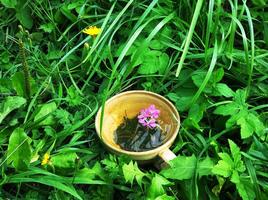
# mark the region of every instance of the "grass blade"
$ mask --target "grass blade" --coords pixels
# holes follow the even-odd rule
[[[198,0],[196,5],[193,17],[191,23],[190,27],[186,40],[182,55],[179,63],[178,66],[176,73],[176,77],[178,77],[183,66],[184,62],[185,59],[188,52],[189,46],[192,39],[192,35],[193,35],[197,20],[199,16],[201,8],[202,8],[203,0]]]
[[[216,40],[215,45],[212,58],[209,68],[204,80],[203,81],[201,85],[196,93],[192,99],[191,102],[188,107],[194,104],[197,100],[204,89],[212,74],[214,68],[216,64],[218,53],[218,47],[217,42]]]

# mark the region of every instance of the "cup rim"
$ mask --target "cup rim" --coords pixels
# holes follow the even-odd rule
[[[151,150],[138,152],[124,150],[124,149],[117,148],[103,140],[100,135],[100,120],[102,108],[102,105],[99,109],[95,118],[95,128],[98,136],[103,143],[108,147],[114,151],[118,153],[133,156],[144,156],[156,153],[159,153],[169,148],[172,144],[176,138],[178,134],[180,126],[180,117],[178,112],[175,106],[166,98],[156,93],[144,90],[131,90],[125,92],[119,93],[113,96],[106,101],[105,104],[107,104],[117,98],[124,95],[127,95],[135,93],[139,93],[151,95],[161,99],[163,101],[171,107],[173,111],[173,113],[176,117],[177,123],[178,121],[177,126],[173,134],[172,135],[165,143],[158,147]]]

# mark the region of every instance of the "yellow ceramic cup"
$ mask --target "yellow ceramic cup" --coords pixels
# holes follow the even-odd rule
[[[178,112],[173,104],[168,100],[162,96],[155,93],[141,90],[134,90],[132,91],[124,92],[114,96],[106,101],[104,108],[104,114],[103,118],[102,129],[100,127],[102,108],[100,108],[96,116],[95,125],[96,130],[98,135],[107,148],[112,152],[118,155],[126,155],[135,160],[142,162],[150,161],[159,156],[166,162],[176,157],[175,155],[169,148],[174,141],[178,133],[180,125],[180,118]],[[119,145],[115,143],[114,138],[114,133],[118,126],[123,122],[124,116],[131,118],[135,117],[141,110],[148,107],[153,104],[157,107],[156,108],[160,110],[160,115],[158,120],[165,124],[169,124],[167,131],[167,135],[164,143],[160,146],[154,149],[146,151],[140,152],[127,151],[123,149],[121,149]],[[102,133],[99,131],[102,130]]]

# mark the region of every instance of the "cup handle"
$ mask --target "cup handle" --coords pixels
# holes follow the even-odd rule
[[[158,154],[158,155],[161,159],[156,163],[155,162],[155,167],[159,169],[160,170],[169,166],[169,161],[175,158],[176,158],[176,156],[171,150],[167,148],[168,149],[166,149]]]

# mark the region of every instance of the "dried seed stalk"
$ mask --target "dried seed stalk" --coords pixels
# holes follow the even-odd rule
[[[21,39],[19,39],[19,51],[22,64],[24,77],[25,89],[25,94],[27,99],[29,100],[31,95],[31,94],[30,77],[28,65],[26,59],[25,51],[24,49],[24,45]]]

